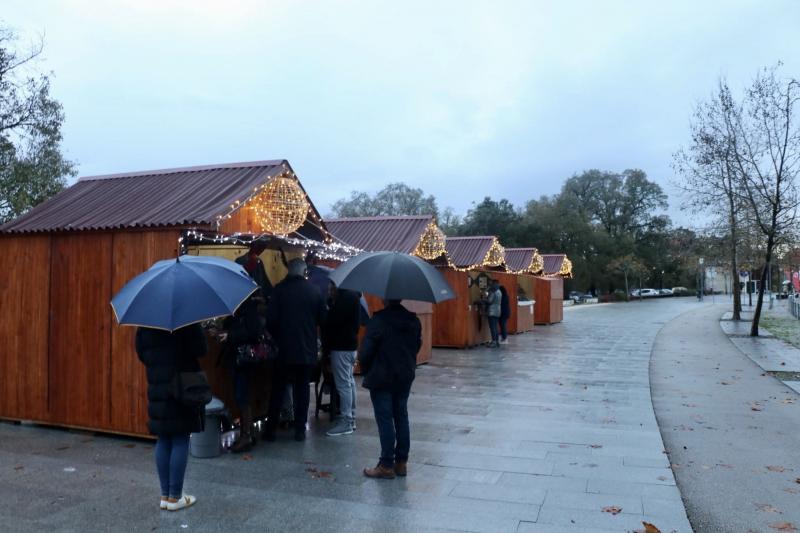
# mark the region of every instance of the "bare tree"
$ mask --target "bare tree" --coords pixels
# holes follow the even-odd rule
[[[677,184],[687,194],[683,208],[711,212],[717,219],[717,225],[727,234],[729,247],[729,268],[732,281],[733,303],[733,320],[741,320],[741,293],[738,281],[738,253],[740,214],[742,207],[740,185],[728,136],[728,122],[725,116],[730,94],[725,80],[721,79],[717,90],[710,100],[697,105],[690,123],[692,143],[687,150],[681,149],[674,155],[673,167],[684,178]]]
[[[795,112],[800,96],[800,82],[794,78],[782,79],[778,77],[777,67],[763,69],[747,90],[741,104],[737,104],[724,82],[720,96],[732,163],[741,185],[739,191],[748,208],[744,213],[765,240],[763,244],[763,258],[757,302],[750,335],[757,337],[767,278],[776,246],[790,239],[797,219],[799,200],[797,178],[800,162],[800,122]]]

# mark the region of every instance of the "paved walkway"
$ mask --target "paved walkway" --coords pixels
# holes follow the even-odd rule
[[[671,319],[702,304],[679,298],[625,304],[580,306],[567,310],[563,324],[538,328],[531,334],[516,336],[502,349],[436,350],[432,364],[420,368],[410,404],[413,442],[409,478],[390,481],[366,480],[360,470],[375,463],[378,451],[377,433],[364,392],[359,397],[358,431],[352,436],[325,438],[325,423],[314,424],[309,440],[299,445],[285,435],[275,444],[261,444],[249,455],[190,461],[186,490],[200,498],[196,507],[177,514],[157,511],[157,484],[150,442],[0,423],[0,523],[10,531],[64,530],[69,531],[396,531],[587,532],[642,530],[642,521],[652,522],[663,531],[691,531],[653,413],[648,372],[652,344],[659,330]]]
[[[718,306],[703,307],[669,322],[659,334],[653,347],[652,374],[653,400],[666,445],[691,522],[697,532],[739,531],[744,532],[797,531],[800,527],[800,461],[798,437],[800,433],[800,397],[781,382],[764,371],[753,360],[770,367],[776,360],[779,368],[783,368],[771,349],[758,351],[758,345],[777,346],[781,341],[771,338],[753,340],[740,334],[739,329],[749,331],[749,327],[718,321],[728,307]],[[752,361],[736,346],[757,348]]]

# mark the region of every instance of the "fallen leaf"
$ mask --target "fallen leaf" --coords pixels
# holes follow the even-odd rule
[[[609,514],[615,515],[619,514],[622,510],[622,508],[615,506],[608,506],[610,507],[606,507],[602,508],[602,512],[611,513]]]
[[[24,466],[20,465],[16,466],[15,465],[14,470],[20,471],[18,470],[23,470],[24,468]]]
[[[783,491],[784,491],[791,494],[796,494],[800,493],[800,490],[792,488],[784,488]]]
[[[602,445],[598,444],[591,444],[590,447],[594,449],[598,449],[603,447]]]
[[[62,451],[67,449],[71,447],[69,446],[63,446],[55,448],[58,451]]]
[[[790,398],[787,398],[782,401],[783,404],[793,404],[794,402],[794,400]]]
[[[752,405],[751,406],[751,410],[754,411],[762,411],[762,409],[758,404],[754,404]]]
[[[249,461],[253,459],[253,456],[249,454],[245,454],[242,456],[242,460],[247,461]]]
[[[669,479],[665,476],[658,476],[658,478],[657,479],[661,481],[666,481]]]
[[[796,532],[797,530],[793,524],[788,522],[783,522],[779,523],[769,524],[769,527],[779,531]]]
[[[766,469],[773,472],[784,472],[785,470],[785,468],[781,466],[778,466],[772,465],[770,466],[766,466]]]
[[[730,383],[725,381],[721,381],[720,384],[723,385],[730,385]]]
[[[333,478],[333,474],[330,472],[326,471],[323,471],[319,472],[319,477],[324,478]]]
[[[130,449],[135,448],[136,444],[132,443],[127,444],[123,445],[123,447],[128,448]]]
[[[755,503],[756,508],[760,511],[764,512],[782,514],[780,510],[769,504],[765,504]]]
[[[785,362],[781,362],[780,365],[782,366],[786,366],[786,363]]]
[[[728,464],[718,463],[717,466],[722,467],[728,469],[733,469],[733,465]]]
[[[795,481],[795,483],[800,484],[800,478],[796,478]]]
[[[651,523],[645,522],[641,522],[644,526],[644,533],[661,533],[659,529],[654,525]]]

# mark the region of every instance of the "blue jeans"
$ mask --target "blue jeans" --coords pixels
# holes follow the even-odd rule
[[[392,468],[396,462],[407,462],[410,448],[410,432],[407,405],[410,392],[410,385],[397,390],[369,390],[372,402],[381,445],[381,451],[379,463],[385,467]]]
[[[498,333],[499,317],[493,316],[488,316],[488,321],[491,337],[492,342],[498,342]]]
[[[179,499],[182,495],[185,472],[187,466],[190,435],[185,435],[165,435],[159,436],[155,447],[155,457],[161,488],[161,495]]]
[[[356,388],[353,370],[356,358],[356,351],[342,351],[332,350],[330,354],[331,364],[334,380],[340,401],[340,410],[342,419],[351,424],[355,421],[356,397]]]

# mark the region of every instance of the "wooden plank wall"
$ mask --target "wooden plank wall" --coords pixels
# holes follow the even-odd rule
[[[49,338],[49,404],[52,422],[76,426],[110,428],[110,371],[111,317],[109,307],[113,259],[111,234],[76,234],[54,235],[52,241],[50,280],[50,308],[51,314]]]
[[[4,305],[0,323],[0,408],[0,417],[49,421],[48,398],[48,319],[50,264],[50,235],[37,236],[0,236],[0,273],[0,301]]]
[[[456,298],[434,305],[432,325],[433,333],[433,346],[461,348],[478,345],[491,339],[486,318],[479,313],[479,309],[472,303],[479,299],[479,290],[477,286],[468,287],[468,278],[477,276],[480,272],[461,272],[442,267],[438,269],[454,291]]]
[[[147,386],[145,370],[135,351],[134,341],[136,328],[117,324],[112,312],[110,379],[112,389],[109,426],[116,431],[137,434],[147,434]],[[157,232],[118,232],[113,235],[112,246],[113,265],[111,269],[111,295],[116,294],[128,281],[148,268],[156,261],[177,256],[179,232],[174,230]],[[111,306],[106,304],[109,311]]]
[[[546,278],[536,277],[534,282],[536,306],[535,307],[535,320],[536,324],[551,324],[559,322],[563,320],[563,279],[559,278]]]

